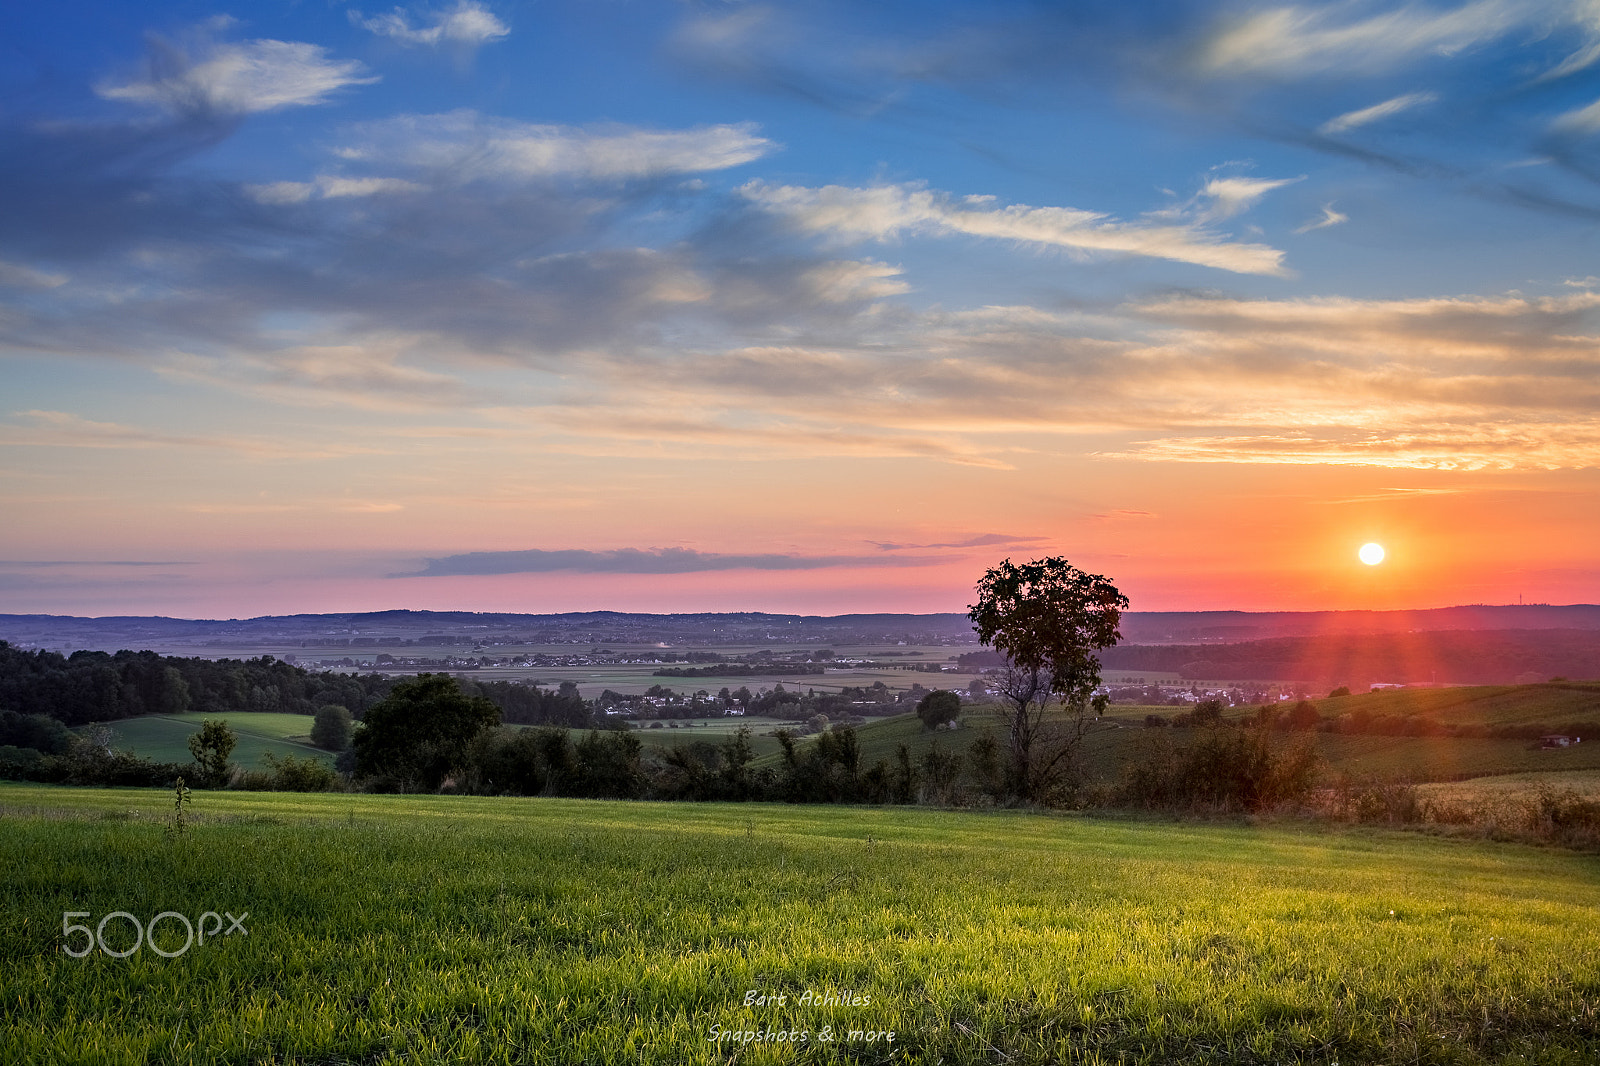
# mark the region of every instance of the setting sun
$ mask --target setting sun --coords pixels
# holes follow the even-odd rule
[[[1358,554],[1361,561],[1369,566],[1381,563],[1385,557],[1385,551],[1382,545],[1375,543],[1366,543],[1359,549]]]

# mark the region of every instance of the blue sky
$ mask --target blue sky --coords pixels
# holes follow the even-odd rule
[[[1145,608],[1383,606],[1600,596],[1594,553],[1600,190],[1600,3],[1423,4],[589,3],[14,5],[0,15],[0,492],[14,518],[0,534],[0,610],[208,614],[353,607],[960,610],[975,575],[1006,551],[1055,551],[1123,580]],[[1394,541],[1381,580],[1352,562],[1354,547],[1377,536]]]

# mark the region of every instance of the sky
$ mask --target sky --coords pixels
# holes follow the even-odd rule
[[[1279,3],[735,0],[462,0],[430,5],[61,1],[0,9],[0,613],[214,617],[401,608],[497,611],[964,611],[986,566],[1056,554],[1116,582],[1137,610],[1391,609],[1482,603],[1600,601],[1600,0]],[[1376,567],[1356,558],[1368,541],[1387,549]]]

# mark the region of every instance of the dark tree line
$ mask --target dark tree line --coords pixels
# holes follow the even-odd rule
[[[77,651],[68,656],[49,651],[25,651],[0,640],[0,709],[52,718],[70,727],[146,715],[194,712],[219,716],[242,713],[275,712],[314,715],[322,706],[342,706],[357,719],[390,692],[397,679],[379,674],[353,675],[330,671],[314,672],[269,656],[246,660],[169,657],[150,651]],[[589,706],[570,682],[553,691],[512,682],[465,682],[469,695],[485,697],[499,708],[506,722],[584,727],[597,724]]]
[[[272,712],[312,714],[322,705],[342,705],[358,716],[386,692],[391,681],[376,674],[361,677],[331,672],[313,673],[268,656],[247,660],[165,657],[151,651],[77,651],[68,656],[49,651],[25,651],[0,640],[0,707],[26,714],[44,715],[73,726],[150,714]]]

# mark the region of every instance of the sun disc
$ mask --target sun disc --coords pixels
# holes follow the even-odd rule
[[[1358,554],[1361,561],[1369,566],[1381,563],[1385,557],[1385,549],[1377,543],[1367,543],[1360,548]]]

